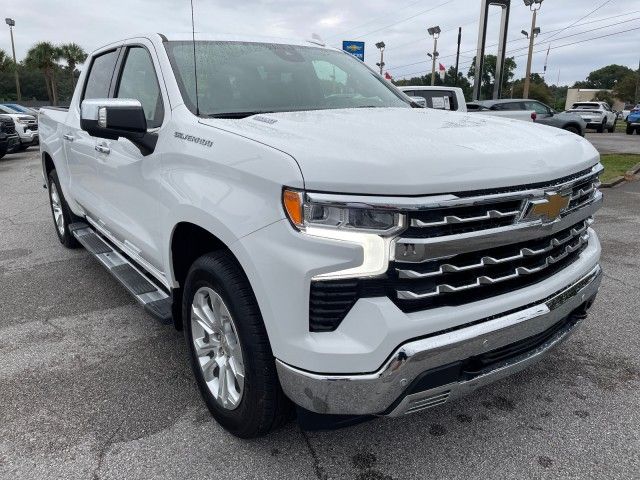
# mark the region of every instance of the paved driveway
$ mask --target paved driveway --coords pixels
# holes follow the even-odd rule
[[[65,251],[56,239],[42,184],[36,151],[5,157],[0,165],[0,479],[147,479],[151,478],[302,479],[502,479],[509,478],[636,479],[640,468],[640,244],[640,182],[609,191],[597,225],[603,240],[606,277],[592,316],[578,333],[541,364],[453,404],[394,421],[378,420],[340,431],[304,434],[294,422],[264,440],[240,441],[227,434],[211,420],[197,392],[189,370],[182,335],[148,317],[126,293],[84,250]]]
[[[608,133],[587,133],[586,137],[598,150],[601,154],[614,153],[619,153],[640,154],[640,135],[626,135],[626,133],[621,133],[617,132],[612,134]]]

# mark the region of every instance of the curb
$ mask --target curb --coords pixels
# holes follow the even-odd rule
[[[624,176],[620,176],[616,177],[609,182],[605,183],[602,183],[601,188],[612,188],[626,181],[631,181],[635,180],[635,176],[640,173],[640,163],[638,163],[630,170],[626,172]]]

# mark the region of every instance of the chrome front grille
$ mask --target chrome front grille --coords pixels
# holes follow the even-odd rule
[[[589,228],[593,222],[592,217],[601,204],[602,196],[599,190],[599,175],[603,167],[599,166],[550,184],[530,186],[498,192],[474,192],[470,194],[450,197],[421,209],[407,211],[408,228],[395,243],[387,284],[393,290],[389,295],[403,311],[415,311],[438,307],[460,305],[488,298],[542,281],[576,261],[589,242]],[[534,207],[541,204],[545,207],[539,213]]]
[[[422,300],[444,297],[448,294],[457,294],[520,279],[527,281],[522,277],[535,277],[577,255],[588,244],[589,238],[588,228],[592,222],[590,218],[572,227],[549,237],[478,252],[417,264],[404,265],[400,263],[395,264],[398,281],[397,299],[402,300]]]

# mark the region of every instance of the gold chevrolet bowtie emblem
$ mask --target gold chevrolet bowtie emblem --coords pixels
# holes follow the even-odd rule
[[[555,220],[559,218],[564,210],[569,206],[571,199],[569,194],[547,193],[545,199],[535,200],[529,202],[529,207],[524,220],[533,220],[540,219],[547,222]]]

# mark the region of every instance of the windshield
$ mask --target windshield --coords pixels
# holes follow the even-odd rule
[[[572,109],[582,110],[587,109],[599,109],[600,105],[596,103],[577,103],[572,106]]]
[[[199,115],[238,118],[257,113],[371,107],[411,107],[408,101],[354,57],[342,52],[321,48],[265,43],[196,41]],[[166,48],[185,103],[192,112],[196,114],[196,101],[192,42],[166,42]]]
[[[21,113],[17,111],[16,110],[4,105],[0,105],[0,112],[3,112],[8,114],[12,114]]]

